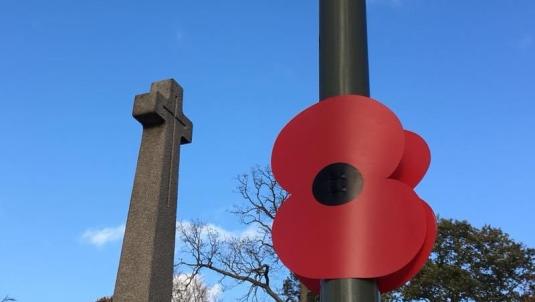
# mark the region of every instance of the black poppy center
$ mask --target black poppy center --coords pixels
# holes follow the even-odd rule
[[[344,204],[355,198],[362,190],[363,180],[359,171],[351,165],[346,163],[334,163],[323,168],[315,177],[313,185],[313,194],[316,200],[324,205],[335,206]]]

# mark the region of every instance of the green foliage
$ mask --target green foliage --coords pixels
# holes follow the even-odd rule
[[[515,242],[499,229],[487,225],[479,229],[472,226],[466,221],[440,219],[438,226],[438,237],[432,254],[427,264],[415,278],[397,291],[383,297],[383,301],[448,301],[452,302],[471,301],[499,302],[504,301],[535,301],[535,249],[525,247],[520,243]]]

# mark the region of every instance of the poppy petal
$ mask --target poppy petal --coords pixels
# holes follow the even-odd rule
[[[309,187],[317,173],[326,166],[335,162],[343,162],[355,166],[363,175],[372,174],[386,178],[391,175],[398,165],[403,154],[405,137],[399,120],[387,107],[376,101],[363,96],[348,95],[329,98],[312,106],[300,113],[285,126],[277,138],[273,148],[272,157],[272,170],[277,180],[282,187],[291,192],[302,190]]]
[[[426,202],[422,200],[422,203],[425,207],[426,212],[427,230],[426,238],[423,246],[415,258],[406,266],[400,270],[388,276],[382,277],[377,280],[379,289],[383,293],[388,292],[400,287],[404,284],[412,279],[425,265],[433,249],[437,233],[436,218],[430,206]]]
[[[414,188],[421,180],[424,176],[430,164],[431,157],[429,148],[425,140],[415,133],[405,130],[405,147],[403,156],[397,168],[390,177],[390,178],[399,180]]]
[[[391,274],[401,269],[415,257],[424,242],[426,230],[425,209],[417,196],[410,187],[398,181],[386,179],[376,181],[364,179],[363,191],[355,200],[339,206],[326,206],[316,201],[309,192],[296,192],[283,202],[276,215],[272,229],[274,248],[284,264],[293,272],[301,276],[314,279],[365,278],[375,278]]]

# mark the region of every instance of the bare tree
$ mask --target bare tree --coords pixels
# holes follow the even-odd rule
[[[244,234],[229,234],[212,226],[200,222],[186,223],[179,224],[178,231],[179,237],[182,242],[182,249],[178,252],[185,258],[179,259],[177,266],[180,270],[186,269],[190,271],[192,276],[199,274],[201,270],[208,270],[216,273],[221,276],[220,282],[230,281],[233,285],[242,284],[248,285],[248,290],[241,299],[245,301],[260,301],[266,297],[278,302],[297,302],[299,290],[295,290],[295,283],[290,282],[291,276],[287,269],[283,267],[273,248],[271,234],[271,226],[277,209],[288,195],[276,182],[269,168],[255,168],[249,175],[245,174],[238,177],[238,191],[245,201],[235,206],[231,212],[237,216],[251,231]]]
[[[8,296],[5,296],[1,301],[2,302],[6,302],[15,301],[17,300]]]
[[[172,302],[208,302],[208,289],[203,283],[198,276],[193,276],[191,277],[187,275],[182,274],[174,277],[173,282],[173,289]]]
[[[202,277],[198,275],[179,274],[174,276],[173,283],[173,289],[172,302],[218,302],[218,287],[209,288],[204,281]]]
[[[218,297],[218,288],[216,287],[209,288],[200,275],[195,275],[195,276],[183,274],[174,275],[173,282],[173,289],[171,302],[219,302]],[[111,302],[114,300],[110,297],[102,297],[95,302]],[[14,301],[16,300],[3,300],[0,302]]]

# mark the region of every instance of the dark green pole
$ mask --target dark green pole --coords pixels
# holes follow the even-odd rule
[[[353,94],[370,96],[369,79],[367,35],[366,8],[365,0],[320,0],[319,75],[320,99],[324,99],[331,96]]]
[[[331,280],[322,280],[321,285],[320,302],[380,302],[381,300],[380,295],[374,280],[362,279],[333,279]]]
[[[319,75],[319,92],[321,100],[332,96],[352,94],[370,96],[367,38],[366,5],[365,0],[320,0]],[[380,302],[380,297],[375,280],[359,279],[335,279],[321,281],[320,302]]]

